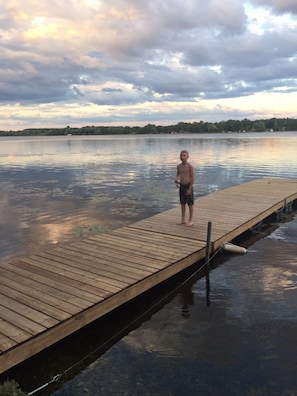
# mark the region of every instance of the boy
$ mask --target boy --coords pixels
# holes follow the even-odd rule
[[[193,186],[195,178],[193,166],[188,162],[189,154],[187,150],[182,150],[180,153],[180,157],[181,163],[177,167],[177,171],[175,179],[175,183],[180,183],[180,188],[179,193],[181,208],[181,221],[178,223],[179,225],[186,224],[186,226],[191,227],[193,224],[194,206],[194,199]],[[185,218],[186,216],[186,203],[189,207],[189,220],[187,224]]]

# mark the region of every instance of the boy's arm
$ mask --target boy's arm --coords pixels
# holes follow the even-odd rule
[[[192,190],[195,180],[195,176],[194,169],[192,165],[191,164],[189,169],[190,177],[189,190]]]
[[[175,178],[175,183],[179,183],[180,181],[180,175],[179,168],[177,165],[177,170]]]

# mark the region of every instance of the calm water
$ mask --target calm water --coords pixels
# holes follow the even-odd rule
[[[123,336],[102,354],[81,367],[78,373],[69,373],[66,381],[57,384],[59,390],[46,390],[42,393],[58,396],[85,395],[297,395],[297,349],[296,345],[297,323],[297,221],[296,217],[252,244],[246,256],[224,256],[211,273],[211,303],[208,307],[205,302],[205,278],[199,276],[171,297],[147,319]],[[297,133],[269,133],[263,134],[141,136],[96,137],[0,138],[0,208],[1,212],[0,245],[0,260],[33,253],[71,240],[122,226],[178,205],[177,190],[173,181],[180,150],[186,148],[190,153],[190,161],[195,167],[196,181],[195,190],[196,198],[214,191],[261,177],[297,178]],[[29,391],[42,384],[44,379],[31,369],[22,385]],[[47,382],[60,369],[50,359],[43,363],[43,371],[48,372]],[[93,329],[94,345],[100,345],[101,334],[109,331],[107,326]],[[59,357],[58,350],[55,360],[64,362],[63,371],[76,360],[65,355]]]

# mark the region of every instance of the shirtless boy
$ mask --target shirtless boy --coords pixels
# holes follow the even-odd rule
[[[181,208],[181,220],[178,224],[180,225],[185,224],[189,227],[193,225],[194,205],[194,199],[193,186],[195,179],[194,170],[192,164],[188,163],[189,153],[185,150],[180,151],[180,157],[181,163],[177,167],[177,171],[175,179],[175,183],[180,183],[180,188],[179,192]],[[188,223],[186,223],[186,204],[189,208],[189,219]]]

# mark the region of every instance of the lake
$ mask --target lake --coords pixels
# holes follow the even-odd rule
[[[205,277],[200,274],[167,297],[164,289],[156,296],[149,296],[158,306],[141,319],[136,314],[142,315],[141,307],[135,307],[106,323],[102,321],[92,326],[86,340],[82,333],[60,353],[59,348],[54,349],[49,357],[36,359],[11,372],[26,391],[36,388],[56,374],[68,370],[60,381],[36,394],[61,396],[82,395],[297,395],[297,349],[296,345],[297,323],[297,218],[292,216],[290,221],[278,224],[277,229],[250,238],[247,255],[220,257],[210,274],[211,287],[210,306],[205,303]],[[297,178],[297,132],[275,133],[210,134],[200,135],[88,136],[0,138],[1,227],[0,232],[0,257],[2,261],[48,249],[70,241],[123,226],[171,208],[179,204],[174,178],[180,150],[187,149],[196,175],[195,192],[196,199],[211,192],[263,177]],[[74,369],[69,370],[84,354],[94,350],[93,357]],[[115,338],[109,341],[103,352],[95,353],[111,335]]]

